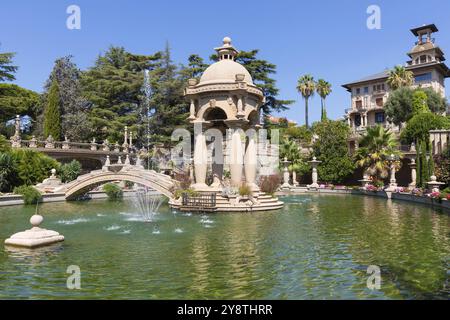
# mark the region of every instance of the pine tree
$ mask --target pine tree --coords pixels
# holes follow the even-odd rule
[[[183,89],[189,75],[186,75],[185,70],[181,70],[174,65],[171,59],[170,49],[168,44],[157,61],[157,66],[150,73],[150,82],[152,89],[152,95],[150,103],[151,108],[150,126],[151,142],[170,143],[172,132],[178,127],[188,127],[187,119],[188,115],[188,105],[184,98]]]
[[[295,102],[292,100],[282,100],[278,99],[279,90],[276,86],[276,81],[270,76],[276,73],[276,65],[264,60],[256,58],[259,50],[255,49],[250,51],[240,51],[236,58],[236,62],[240,63],[248,70],[252,77],[254,84],[260,88],[263,92],[266,100],[265,104],[261,108],[264,115],[267,115],[276,112],[287,110],[290,104]],[[215,62],[219,59],[216,53],[209,58]]]
[[[45,107],[44,113],[43,126],[43,132],[46,139],[50,135],[56,140],[61,140],[61,120],[60,105],[59,88],[56,79],[54,79],[50,88],[48,95],[47,103]]]
[[[0,81],[11,81],[15,80],[14,72],[15,73],[19,67],[12,65],[12,58],[14,57],[15,53],[11,53],[7,52],[5,53],[0,53]]]
[[[142,109],[140,106],[143,99],[142,89],[144,77],[143,74],[146,69],[153,70],[155,66],[155,61],[160,58],[161,52],[152,56],[142,55],[137,55],[127,52],[123,47],[110,47],[108,51],[104,54],[99,56],[94,66],[87,71],[83,73],[81,82],[83,90],[84,97],[92,103],[88,116],[92,124],[97,140],[103,140],[107,137],[110,142],[122,142],[123,138],[123,129],[127,125],[132,132],[136,133],[139,129],[138,127]]]
[[[80,82],[81,72],[71,60],[73,56],[66,56],[55,61],[54,67],[46,83],[43,98],[44,104],[47,104],[47,96],[53,81],[57,81],[59,90],[59,109],[61,113],[61,125],[63,134],[72,141],[86,141],[91,133],[92,129],[87,114],[90,104],[82,95]]]

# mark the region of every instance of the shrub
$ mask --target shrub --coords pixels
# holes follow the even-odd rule
[[[183,194],[187,194],[189,196],[193,197],[198,196],[198,192],[193,189],[189,188],[187,189],[179,189],[174,192],[174,196],[176,199],[181,197]]]
[[[240,196],[248,196],[252,195],[252,191],[250,187],[246,184],[242,184],[239,188],[239,192],[238,190]]]
[[[123,191],[122,191],[121,187],[116,184],[112,183],[108,183],[103,186],[103,190],[107,195],[110,201],[111,200],[117,200],[122,199],[123,195]]]
[[[128,189],[132,189],[134,185],[134,183],[130,181],[125,181],[125,187]]]
[[[181,172],[183,173],[178,173],[175,175],[175,179],[177,182],[178,187],[183,190],[190,188],[191,182],[190,176],[188,172]]]
[[[270,195],[272,195],[277,191],[280,186],[281,182],[281,178],[280,175],[271,175],[267,176],[262,176],[259,181],[259,186],[261,191]]]
[[[74,180],[80,175],[81,171],[81,163],[76,160],[72,160],[70,163],[62,165],[59,170],[59,175],[62,182],[65,183],[70,182]]]
[[[35,188],[31,186],[24,186],[26,185],[14,188],[14,194],[17,194],[22,195],[24,203],[27,205],[31,204],[35,204],[42,201],[42,194]]]

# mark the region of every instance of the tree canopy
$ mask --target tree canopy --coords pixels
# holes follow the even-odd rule
[[[340,183],[354,171],[354,165],[352,160],[348,153],[347,139],[348,139],[350,133],[350,129],[344,122],[340,121],[323,120],[323,121],[314,123],[312,129],[313,133],[317,136],[313,145],[313,154],[322,162],[318,167],[319,176],[323,181],[336,183]]]
[[[14,57],[15,53],[7,52],[3,52],[5,53],[0,53],[0,81],[11,81],[15,80],[15,73],[18,69],[18,66],[13,65],[12,58]]]
[[[160,53],[153,55],[139,55],[128,52],[122,47],[110,47],[108,51],[98,57],[94,66],[82,74],[81,82],[84,98],[92,103],[88,116],[93,128],[96,137],[102,140],[107,138],[111,142],[117,142],[122,141],[124,127],[129,126],[131,130],[137,130],[136,125],[139,118],[140,105],[142,97],[143,74],[146,69],[154,70],[154,62],[161,57]]]
[[[0,83],[0,122],[3,123],[12,119],[17,115],[23,116],[27,115],[35,119],[38,112],[39,94],[35,92],[21,87],[17,85],[13,84]]]
[[[402,87],[390,93],[389,97],[385,105],[385,112],[391,121],[398,125],[407,121],[413,116],[413,97],[414,93],[420,91],[425,93],[427,97],[426,103],[430,111],[434,113],[440,113],[445,112],[447,105],[446,99],[441,97],[440,95],[430,88],[420,88],[414,89],[407,87]]]

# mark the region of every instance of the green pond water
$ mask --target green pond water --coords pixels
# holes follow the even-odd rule
[[[450,218],[448,214],[422,206],[367,197],[346,195],[300,195],[281,198],[286,204],[283,210],[272,212],[197,215],[172,212],[167,205],[162,205],[156,222],[144,223],[130,198],[118,203],[100,200],[80,202],[44,204],[39,208],[45,218],[43,227],[61,232],[66,239],[63,243],[35,250],[13,249],[0,246],[0,299],[240,299],[425,299],[429,298],[448,299],[450,295]],[[28,221],[34,210],[34,206],[0,207],[0,242],[14,233],[30,228]],[[72,265],[80,266],[81,273],[81,290],[70,290],[66,288],[67,268]],[[381,289],[373,290],[367,289],[368,265],[378,265],[381,270]]]

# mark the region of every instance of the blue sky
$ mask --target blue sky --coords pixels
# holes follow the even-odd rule
[[[433,22],[441,30],[436,36],[438,45],[450,56],[450,0],[409,1],[347,0],[334,1],[266,0],[187,1],[161,0],[144,1],[134,0],[122,1],[89,0],[1,1],[0,5],[0,51],[16,51],[15,63],[20,66],[15,83],[40,92],[56,58],[70,54],[81,69],[90,67],[98,55],[112,45],[119,45],[134,53],[147,54],[163,49],[167,40],[171,46],[174,61],[184,63],[190,53],[197,53],[206,59],[226,35],[231,37],[235,46],[240,50],[260,49],[260,57],[277,65],[276,81],[280,91],[280,98],[297,100],[283,115],[302,124],[304,123],[304,104],[295,89],[300,74],[311,73],[316,78],[324,78],[333,84],[333,91],[327,102],[329,117],[339,118],[349,105],[349,95],[340,85],[403,63],[407,60],[406,53],[412,48],[415,39],[408,29]],[[67,8],[71,3],[81,7],[81,30],[70,30],[66,28]],[[370,30],[366,27],[367,7],[373,4],[381,7],[381,30]],[[320,101],[317,97],[312,100],[310,108],[310,122],[320,118]]]

